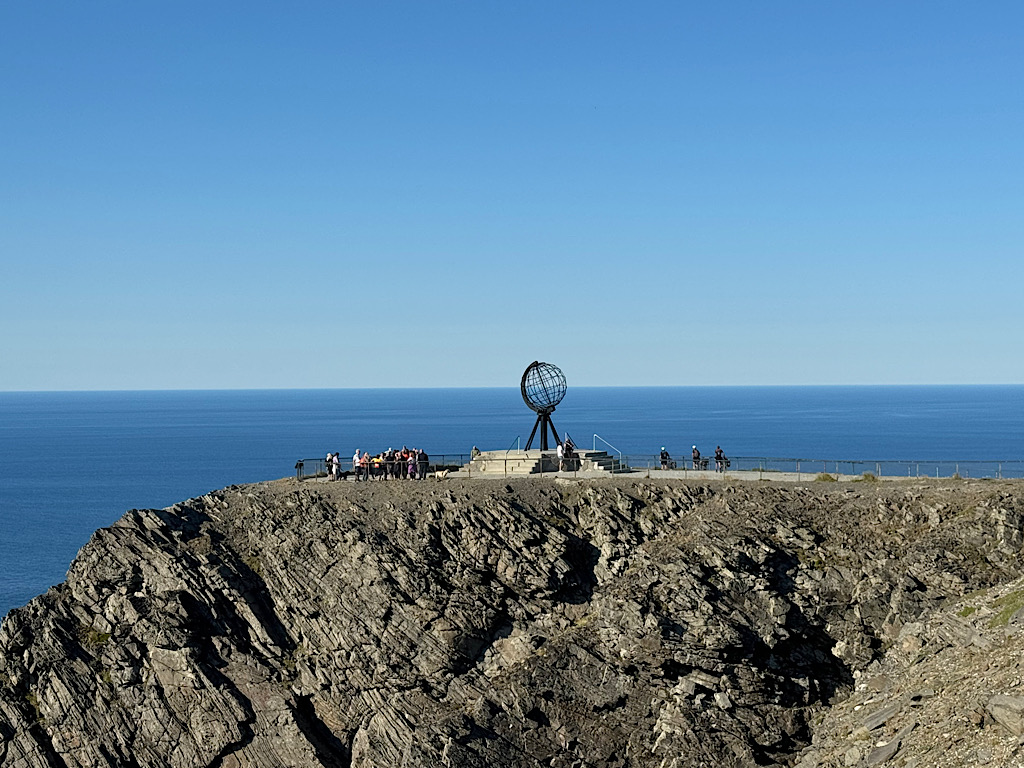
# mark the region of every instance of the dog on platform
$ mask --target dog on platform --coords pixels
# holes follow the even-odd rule
[[[440,470],[433,473],[435,480],[440,481],[447,479],[451,471],[445,468],[444,470]]]

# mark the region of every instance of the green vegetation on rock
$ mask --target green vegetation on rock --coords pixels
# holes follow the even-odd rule
[[[104,633],[99,631],[92,627],[82,624],[79,628],[79,636],[84,647],[93,650],[100,648],[107,644],[110,638],[110,633]]]
[[[992,602],[992,608],[1002,608],[989,622],[989,628],[1003,627],[1007,626],[1011,617],[1019,610],[1024,607],[1024,590],[1017,590],[997,599]]]

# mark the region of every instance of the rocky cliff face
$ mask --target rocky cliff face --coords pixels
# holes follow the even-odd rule
[[[984,663],[964,649],[1004,647],[1012,630],[978,622],[996,612],[1020,575],[1024,489],[1012,483],[807,485],[654,483],[627,479],[564,483],[527,479],[513,482],[299,484],[290,480],[230,488],[162,510],[133,511],[95,535],[69,570],[67,582],[6,617],[0,631],[0,763],[4,766],[458,766],[651,767],[894,764],[932,748],[918,713],[955,700],[964,693],[951,678],[918,691],[916,672],[948,650],[962,655],[961,664]],[[1009,759],[1016,741],[999,725],[988,697],[1012,694],[1012,658],[1002,675],[989,674],[978,714],[948,727],[990,735],[989,760]],[[862,722],[885,706],[898,712]],[[875,745],[900,739],[884,756]],[[938,754],[921,766],[946,764]]]

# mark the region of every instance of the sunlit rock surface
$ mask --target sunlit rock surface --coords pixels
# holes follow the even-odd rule
[[[973,754],[996,764],[1015,748],[1024,700],[1008,675],[974,679],[977,690],[916,679],[917,671],[946,657],[965,669],[1015,642],[1019,617],[993,624],[1021,572],[1022,486],[1010,482],[807,484],[655,482],[618,478],[583,482],[541,480],[299,484],[291,479],[227,489],[162,510],[131,511],[84,546],[63,584],[6,617],[0,631],[0,763],[4,766],[374,766],[499,766],[612,767],[910,765],[910,755],[930,755],[931,739],[955,730]],[[920,766],[965,764],[935,753]]]

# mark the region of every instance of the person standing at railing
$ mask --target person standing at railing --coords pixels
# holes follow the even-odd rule
[[[341,479],[341,470],[340,451],[336,451],[333,455],[331,462],[331,469],[332,479],[336,481]]]
[[[358,447],[353,455],[352,462],[353,477],[355,481],[358,482],[360,478],[360,470],[361,456]]]
[[[422,448],[417,450],[418,474],[418,479],[422,480],[426,479],[428,471],[429,458],[426,452]]]
[[[694,470],[699,470],[701,463],[701,455],[696,445],[692,445],[692,464]]]
[[[660,452],[660,461],[662,470],[667,470],[675,468],[670,455],[663,445]]]
[[[715,452],[716,471],[721,472],[725,471],[727,460],[721,447],[717,445]]]
[[[580,464],[577,460],[577,455],[575,451],[575,446],[571,439],[566,438],[564,442],[564,457],[568,471],[576,471],[580,469]]]

